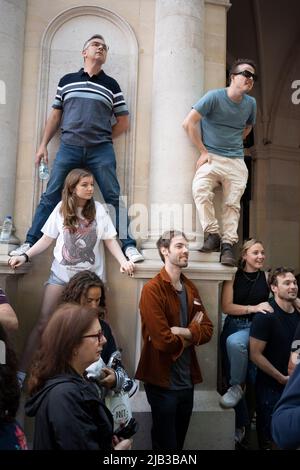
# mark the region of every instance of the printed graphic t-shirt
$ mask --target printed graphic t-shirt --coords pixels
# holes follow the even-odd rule
[[[107,239],[113,239],[116,235],[116,231],[110,218],[104,207],[99,202],[95,201],[96,209],[96,218],[90,223],[79,215],[79,222],[76,230],[73,234],[68,228],[63,227],[63,218],[60,212],[61,202],[55,207],[42,229],[42,232],[46,235],[57,240],[54,250],[54,259],[50,270],[62,281],[67,282],[79,271],[90,270],[94,272],[105,282],[105,254],[102,240]]]

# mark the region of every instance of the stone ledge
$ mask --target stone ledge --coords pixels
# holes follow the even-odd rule
[[[29,272],[31,268],[31,263],[26,263],[20,267],[16,269],[12,269],[8,264],[8,261],[10,257],[7,255],[0,255],[0,274],[13,275],[25,274]]]
[[[227,9],[229,9],[231,6],[232,5],[229,0],[205,0],[205,4],[210,4],[218,6],[223,6]]]
[[[193,411],[186,439],[185,449],[190,450],[234,450],[235,416],[235,412],[233,409],[225,410],[219,405],[219,399],[220,395],[215,391],[207,391],[195,390],[194,395],[194,404]]]
[[[225,266],[217,262],[202,262],[190,261],[188,267],[183,269],[184,274],[191,279],[195,279],[213,281],[218,281],[231,280],[233,276],[236,271],[236,268]],[[134,278],[139,279],[148,279],[154,277],[160,270],[163,266],[162,260],[155,260],[145,259],[144,262],[135,264]]]

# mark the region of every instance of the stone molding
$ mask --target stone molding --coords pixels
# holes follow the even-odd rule
[[[256,146],[253,153],[253,160],[277,160],[294,161],[299,164],[299,159],[300,149],[284,146],[273,144],[269,144],[264,146]]]
[[[223,6],[228,10],[231,6],[232,5],[229,0],[204,0],[205,4],[210,4],[218,6]]]

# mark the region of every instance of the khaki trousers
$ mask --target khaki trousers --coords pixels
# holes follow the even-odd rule
[[[220,228],[217,220],[215,216],[215,211],[213,203],[214,197],[214,189],[221,184],[223,190],[222,219],[223,235],[221,233],[222,243],[235,244],[238,240],[237,232],[240,214],[240,200],[244,192],[246,186],[248,175],[248,171],[243,158],[231,158],[220,156],[210,153],[211,159],[211,163],[206,163],[199,168],[195,175],[192,186],[194,200],[198,211],[200,222],[204,231],[208,233],[220,233]]]

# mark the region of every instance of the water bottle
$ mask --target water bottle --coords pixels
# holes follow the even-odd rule
[[[10,239],[13,225],[12,218],[11,216],[6,216],[3,222],[0,237],[0,241],[3,241],[8,242]]]
[[[39,177],[41,180],[45,180],[49,178],[49,170],[48,166],[45,162],[44,159],[41,159],[39,166]]]

